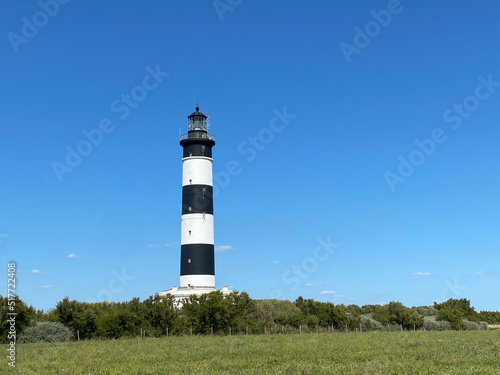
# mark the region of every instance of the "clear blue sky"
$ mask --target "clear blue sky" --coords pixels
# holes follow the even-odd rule
[[[500,310],[500,159],[498,154],[500,131],[500,6],[499,2],[413,1],[218,1],[185,1],[68,2],[63,4],[42,0],[43,8],[37,1],[7,1],[0,6],[0,127],[0,237],[1,294],[6,295],[7,262],[17,261],[20,298],[40,309],[50,309],[65,296],[82,301],[142,299],[179,283],[181,172],[182,150],[178,143],[179,129],[184,133],[196,100],[211,120],[211,131],[216,137],[214,171],[219,192],[215,198],[216,283],[249,293],[252,298],[304,298],[359,305],[400,301],[408,306],[425,305],[451,298],[468,298],[477,310]],[[90,144],[84,133],[92,134],[95,145]],[[69,150],[86,154],[78,160]]]

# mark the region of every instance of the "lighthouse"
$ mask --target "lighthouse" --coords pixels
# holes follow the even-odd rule
[[[197,103],[195,110],[188,118],[188,132],[180,136],[180,145],[183,149],[182,160],[182,186],[180,266],[180,282],[179,287],[175,286],[166,291],[158,292],[158,295],[163,296],[169,294],[173,295],[178,303],[182,304],[183,299],[193,294],[200,295],[215,291],[214,206],[213,202],[212,149],[215,145],[215,137],[208,133],[209,127],[206,115],[200,111]],[[231,293],[225,285],[222,291],[225,294]]]

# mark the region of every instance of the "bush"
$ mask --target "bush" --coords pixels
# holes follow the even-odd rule
[[[65,326],[61,323],[57,322],[39,322],[34,326],[28,327],[25,331],[21,338],[22,341],[31,343],[38,342],[62,342],[69,341],[72,336],[70,329]]]
[[[424,317],[429,316],[437,316],[439,312],[439,310],[429,306],[420,306],[415,308],[418,314]]]
[[[428,317],[424,317],[424,321],[423,326],[424,330],[431,330],[442,331],[451,329],[451,325],[450,322],[446,321],[438,321],[435,316],[426,316]]]
[[[367,314],[368,315],[361,315],[360,322],[362,331],[382,331],[384,330],[384,326],[379,322],[373,319],[371,316]]]
[[[464,327],[465,325],[465,329],[469,331],[474,330],[479,330],[479,324],[475,322],[472,322],[466,319],[464,319],[462,320]]]

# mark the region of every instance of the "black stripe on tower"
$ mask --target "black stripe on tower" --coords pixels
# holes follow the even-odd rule
[[[215,275],[214,256],[214,244],[188,244],[186,245],[181,245],[181,276],[190,275]]]
[[[212,158],[212,147],[215,142],[209,141],[204,144],[203,139],[196,139],[195,141],[200,143],[193,143],[192,144],[193,140],[184,140],[180,142],[183,147],[183,158],[194,156],[203,156],[207,157]]]
[[[182,188],[182,215],[190,214],[199,213],[213,214],[213,187],[209,185],[184,185]]]

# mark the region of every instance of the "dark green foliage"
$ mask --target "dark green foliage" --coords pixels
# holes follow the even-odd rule
[[[478,314],[473,307],[470,306],[470,301],[466,299],[450,299],[440,304],[434,303],[433,309],[437,311],[435,318],[437,325],[441,321],[445,321],[449,324],[451,329],[460,330],[471,330],[486,329],[487,325],[485,322],[479,322],[488,318],[494,318],[496,313],[490,312],[482,312]]]
[[[267,299],[269,300],[256,300],[255,305],[256,311],[253,315],[255,320],[256,320],[257,326],[260,332],[264,332],[265,327],[270,328],[276,325],[285,326],[289,326],[298,328],[302,323],[304,318],[303,312],[293,303],[287,300]]]
[[[442,320],[450,322],[452,329],[467,329],[467,325],[462,321],[465,319],[472,322],[479,322],[480,318],[474,308],[470,306],[470,300],[463,298],[465,299],[450,299],[440,304],[434,303],[434,308],[439,311],[436,320]]]
[[[456,300],[452,299],[433,306],[406,307],[399,302],[393,302],[383,305],[335,305],[330,302],[321,302],[300,297],[294,302],[286,300],[252,300],[247,293],[235,293],[225,296],[219,291],[197,297],[193,295],[185,301],[182,308],[177,308],[172,296],[165,297],[151,296],[143,301],[137,298],[121,303],[110,302],[90,303],[71,301],[66,297],[56,305],[56,308],[47,312],[37,311],[32,307],[28,307],[20,300],[16,298],[16,327],[18,335],[37,322],[58,322],[69,328],[75,339],[105,338],[110,339],[139,336],[158,337],[166,335],[207,334],[223,335],[273,333],[351,331],[394,331],[420,329],[431,330],[442,330],[453,329],[468,330],[487,329],[487,323],[494,324],[500,322],[500,312],[491,312],[483,311],[478,314],[466,299]],[[6,341],[9,326],[7,320],[8,304],[7,298],[1,298],[1,340]]]
[[[72,335],[71,331],[69,328],[58,322],[38,322],[35,326],[31,326],[27,328],[21,337],[21,341],[30,343],[41,342],[62,342],[69,341]]]
[[[372,314],[373,319],[378,321],[383,324],[395,325],[399,325],[406,329],[420,328],[423,324],[423,317],[419,315],[416,309],[412,309],[405,307],[402,303],[398,302],[389,302],[391,303],[382,306],[378,306]]]
[[[225,334],[229,333],[229,328],[234,333],[246,332],[248,330],[253,333],[257,328],[257,322],[255,321],[258,311],[254,301],[250,299],[247,293],[235,293],[225,296],[219,290],[199,297],[192,295],[184,303],[180,312],[185,328],[189,328],[189,331],[195,334],[205,334],[211,332],[219,334]]]
[[[412,309],[416,309],[417,313],[422,316],[424,317],[429,316],[437,316],[439,312],[439,311],[434,308],[435,307],[425,306],[419,306]]]
[[[332,326],[336,329],[341,330],[351,330],[356,329],[359,325],[361,313],[361,309],[356,305],[350,305],[346,307],[345,305],[334,305],[329,302],[323,302],[315,301],[312,299],[304,299],[300,296],[295,302],[296,306],[301,310],[303,316],[302,323],[312,328],[316,325],[323,327],[328,327]]]
[[[17,296],[9,301],[8,297],[4,297],[0,295],[0,343],[10,342],[12,338],[8,338],[8,333],[9,335],[11,325],[9,321],[13,316],[7,313],[16,313],[15,318],[15,332],[17,336],[21,335],[27,327],[34,324],[34,319],[37,311],[31,306],[29,307]]]
[[[363,314],[364,315],[373,313],[376,309],[380,307],[380,305],[363,305],[361,308],[361,314]]]
[[[372,331],[384,331],[384,326],[379,322],[375,320],[370,316],[372,314],[365,314],[367,315],[362,315],[360,319],[361,327],[361,328],[363,332]]]
[[[500,324],[500,312],[498,311],[493,312],[491,311],[480,311],[482,312],[478,313],[478,318],[482,321],[484,321],[490,324],[494,324],[496,325]]]

